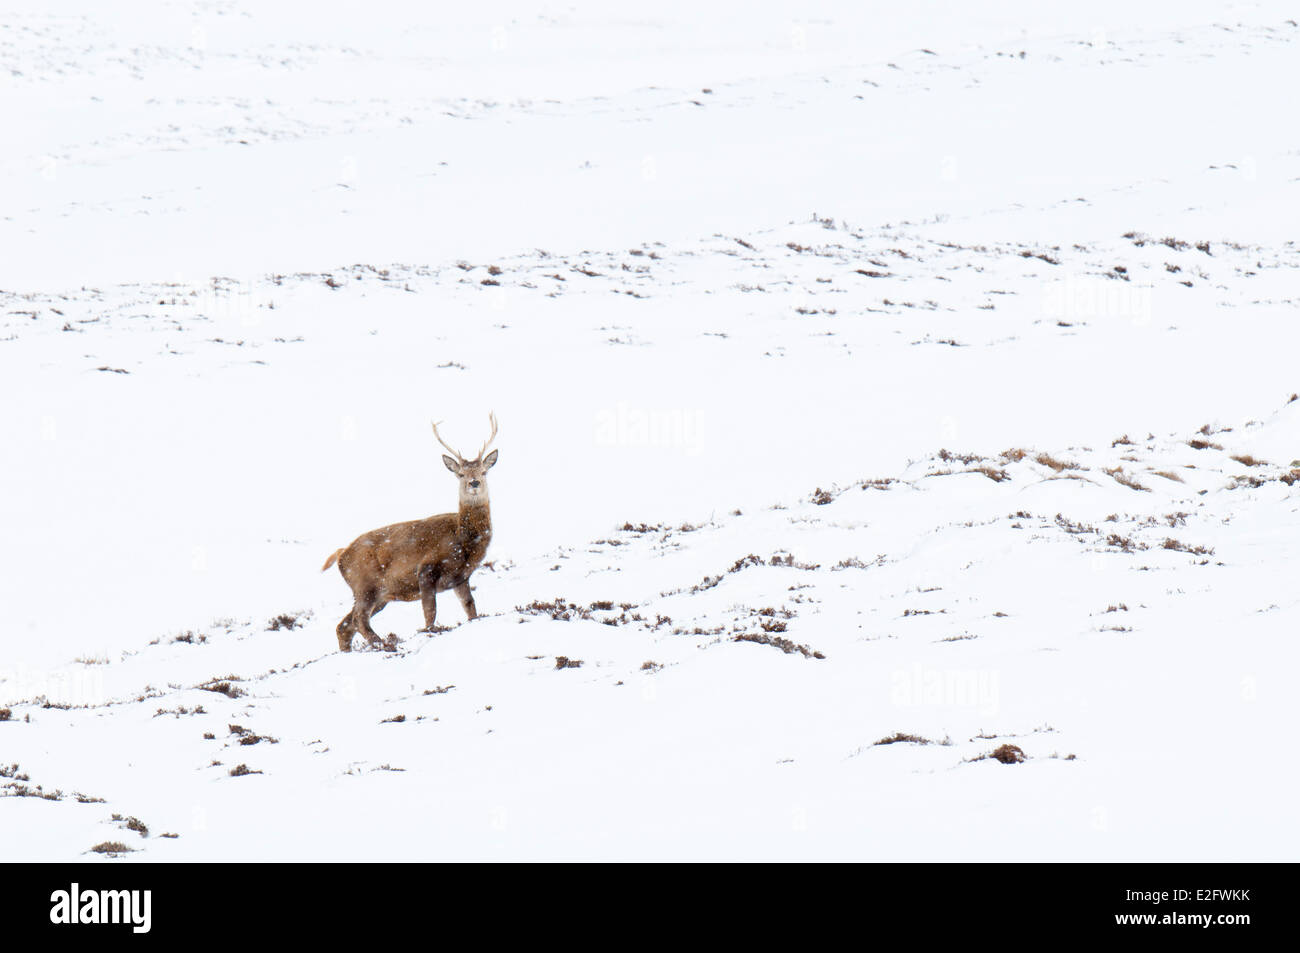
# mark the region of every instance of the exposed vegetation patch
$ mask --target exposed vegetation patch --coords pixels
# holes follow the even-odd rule
[[[767,565],[789,567],[805,571],[814,571],[820,569],[820,564],[815,564],[798,561],[793,555],[789,553],[783,554],[775,554],[770,557]],[[733,572],[738,570],[732,569]]]
[[[952,740],[946,739],[941,742],[936,742],[922,736],[899,732],[894,733],[894,734],[873,742],[873,746],[879,746],[900,743],[905,743],[921,745],[929,745],[933,744],[950,745]]]
[[[274,745],[280,742],[275,737],[260,735],[248,729],[236,724],[230,724],[228,727],[230,733],[237,736],[239,745],[253,745],[264,741]]]
[[[686,591],[694,594],[709,590],[717,586],[727,574],[733,574],[755,566],[789,567],[805,571],[814,571],[820,569],[820,564],[807,563],[797,560],[791,553],[775,553],[767,559],[751,553],[736,560],[726,573],[706,577]],[[682,589],[660,594],[665,596],[678,594]]]
[[[155,713],[154,717],[158,717],[164,715],[172,715],[178,717],[185,715],[198,715],[207,714],[202,705],[198,705],[191,709],[188,709],[183,706],[179,706],[175,709],[168,709],[158,708]]]
[[[752,642],[776,647],[787,654],[799,653],[806,658],[825,659],[825,655],[818,651],[812,650],[809,646],[797,644],[788,639],[765,632],[763,633],[744,633],[734,636],[732,641],[739,642]]]
[[[269,620],[266,626],[266,631],[292,630],[303,627],[312,616],[312,612],[308,609],[293,613],[282,613]]]
[[[1022,749],[1013,744],[1005,743],[990,752],[983,753],[973,758],[965,759],[969,763],[989,759],[995,760],[1005,764],[1023,763],[1027,758]]]
[[[883,566],[887,558],[881,553],[876,559],[869,563],[862,560],[854,555],[841,560],[832,567],[830,571],[840,571],[851,568],[862,569],[867,569],[873,566]]]
[[[895,478],[879,478],[877,479],[867,479],[860,481],[856,484],[860,489],[864,490],[871,489],[886,490],[889,486],[898,482]]]
[[[1003,744],[993,751],[989,756],[1004,764],[1020,763],[1026,760],[1026,756],[1023,751],[1017,746],[1010,744]]]
[[[30,776],[21,770],[16,762],[6,767],[0,766],[0,779],[4,779],[4,783],[0,785],[0,797],[31,797],[54,801],[62,800],[63,796],[62,790],[58,789],[47,791],[39,784],[29,786]]]
[[[957,462],[966,465],[968,465],[985,460],[982,456],[975,454],[960,454],[951,452],[946,449],[940,449],[937,454],[938,459],[944,462]]]
[[[1149,548],[1147,544],[1135,541],[1130,537],[1126,537],[1116,533],[1110,534],[1106,537],[1106,545],[1121,549],[1123,552],[1130,553],[1140,550],[1145,550]]]
[[[228,676],[222,679],[212,679],[205,683],[195,686],[199,689],[222,694],[232,699],[241,697],[245,694],[244,690],[232,683],[239,680],[236,676]]]
[[[639,534],[646,534],[666,531],[670,528],[661,524],[647,524],[643,522],[635,525],[629,522],[625,522],[621,528],[621,531]]]
[[[139,819],[133,816],[123,816],[114,812],[111,819],[115,822],[122,823],[126,829],[136,832],[143,838],[148,836],[149,830],[146,824]]]
[[[1059,473],[1065,470],[1078,470],[1083,469],[1081,465],[1068,461],[1064,461],[1054,457],[1046,453],[1041,453],[1034,458],[1036,462],[1051,469],[1056,472]]]
[[[516,607],[516,611],[526,614],[537,615],[549,615],[551,619],[558,621],[569,621],[575,619],[591,620],[591,609],[567,601],[562,597],[557,597],[551,601],[536,600],[525,606]]]
[[[555,669],[558,670],[569,668],[579,668],[584,664],[583,660],[571,659],[566,656],[557,656],[555,660]]]
[[[110,856],[114,856],[129,852],[136,850],[120,842],[103,842],[90,848],[90,852],[100,853]]]
[[[1214,549],[1203,546],[1190,546],[1172,538],[1167,538],[1162,545],[1163,549],[1190,553],[1196,555],[1214,555]]]
[[[1144,492],[1150,492],[1149,488],[1142,485],[1131,475],[1126,472],[1120,467],[1116,466],[1117,467],[1107,468],[1103,471],[1119,483],[1132,489]]]
[[[1098,534],[1097,527],[1087,524],[1075,522],[1058,513],[1055,518],[1056,525],[1066,532],[1072,535],[1091,534]]]
[[[263,771],[250,769],[247,765],[242,763],[230,769],[228,773],[232,777],[239,777],[254,774],[263,774]]]
[[[562,596],[550,602],[536,600],[528,605],[515,607],[519,613],[534,615],[545,615],[556,621],[597,621],[610,626],[617,626],[638,623],[655,630],[672,622],[670,617],[657,614],[652,621],[634,611],[636,603],[615,603],[610,600],[597,600],[586,606],[566,601]],[[621,610],[619,615],[601,618],[594,616],[595,612],[610,612],[616,609]]]

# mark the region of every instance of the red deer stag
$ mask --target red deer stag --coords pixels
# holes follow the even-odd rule
[[[329,557],[322,568],[323,572],[336,562],[354,597],[353,608],[336,627],[340,651],[351,651],[352,637],[359,631],[373,646],[382,642],[370,626],[370,618],[391,601],[422,601],[427,632],[436,624],[436,593],[454,589],[471,621],[478,616],[468,579],[483,560],[491,539],[491,522],[486,473],[497,462],[498,450],[484,455],[498,433],[495,415],[490,413],[491,434],[472,462],[444,442],[433,424],[435,439],[455,456],[442,455],[443,464],[459,479],[459,511],[396,524],[367,532]]]

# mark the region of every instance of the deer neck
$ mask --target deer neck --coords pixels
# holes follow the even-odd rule
[[[490,503],[486,500],[471,503],[462,501],[459,506],[459,535],[462,539],[469,540],[491,537]]]

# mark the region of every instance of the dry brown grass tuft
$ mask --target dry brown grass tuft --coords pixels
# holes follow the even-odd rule
[[[874,746],[878,746],[899,743],[909,743],[923,745],[927,745],[936,743],[925,737],[899,732],[896,733],[881,739],[873,743]]]
[[[573,619],[580,619],[587,620],[591,619],[591,610],[567,601],[562,597],[557,597],[551,602],[536,600],[526,606],[517,606],[515,611],[527,614],[548,615],[555,621],[569,621]]]
[[[232,699],[238,698],[245,694],[243,690],[232,684],[228,677],[226,680],[211,680],[207,683],[197,686],[197,688],[218,693],[223,694]]]
[[[90,848],[91,852],[101,853],[111,856],[128,852],[133,852],[134,849],[120,842],[103,842]]]
[[[1149,488],[1142,485],[1131,475],[1126,472],[1120,467],[1115,467],[1103,470],[1106,474],[1111,476],[1119,483],[1132,489],[1145,492],[1150,492]]]
[[[864,569],[870,568],[873,565],[883,565],[884,559],[883,554],[873,563],[868,563],[855,556],[847,557],[836,564],[832,567],[832,571],[844,570],[849,568]]]
[[[1125,537],[1119,534],[1109,534],[1106,540],[1107,545],[1116,547],[1127,553],[1131,553],[1137,550],[1144,550],[1148,548],[1146,543],[1136,542],[1129,537]]]
[[[1172,538],[1167,538],[1162,545],[1163,549],[1184,552],[1196,555],[1214,555],[1214,549],[1203,546],[1190,546]]]
[[[1212,442],[1195,438],[1188,441],[1188,445],[1194,449],[1201,450],[1207,449],[1222,450],[1222,446]]]
[[[1003,744],[993,751],[989,756],[1004,764],[1009,764],[1020,763],[1026,760],[1026,756],[1023,751],[1017,746],[1010,744]]]
[[[1098,533],[1096,527],[1091,525],[1073,521],[1059,513],[1055,517],[1056,524],[1067,533],[1074,535],[1078,535],[1094,533]]]
[[[1229,458],[1244,465],[1254,467],[1267,465],[1267,462],[1248,454],[1243,454],[1239,455],[1234,455]]]
[[[996,760],[1004,764],[1012,764],[1024,762],[1027,757],[1021,748],[1015,745],[1005,743],[992,751],[983,753],[971,758],[962,759],[966,762],[970,763],[989,759]],[[976,737],[984,738],[995,737],[982,734]]]
[[[821,652],[813,650],[808,646],[794,643],[790,640],[777,635],[773,635],[766,633],[743,633],[733,637],[732,641],[739,642],[751,642],[773,646],[778,648],[786,654],[798,653],[807,658],[820,659],[826,658]]]
[[[1177,482],[1185,482],[1183,478],[1178,474],[1171,471],[1152,471],[1158,476]]]
[[[281,613],[267,622],[266,631],[292,630],[304,626],[305,620],[313,614],[309,611],[301,611],[294,613]]]
[[[1002,482],[1009,479],[1009,474],[1004,470],[989,466],[985,466],[968,471],[982,474],[995,482]]]
[[[1083,468],[1075,463],[1061,460],[1053,457],[1046,453],[1041,453],[1033,459],[1038,463],[1049,468],[1058,473],[1064,470],[1078,470]]]

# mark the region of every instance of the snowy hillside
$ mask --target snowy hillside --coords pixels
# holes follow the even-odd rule
[[[113,23],[92,3],[7,4],[0,37],[0,96],[15,146],[0,161],[0,436],[6,455],[0,486],[0,605],[0,857],[17,860],[548,859],[1293,860],[1293,704],[1283,678],[1300,660],[1296,565],[1300,520],[1300,375],[1295,373],[1300,155],[1276,101],[1296,81],[1300,30],[1283,3],[1060,10],[1041,4],[937,4],[908,14],[884,4],[629,8],[520,2],[504,12],[329,8],[307,22],[244,2],[138,3],[140,17]],[[472,577],[480,618],[470,623],[448,592],[431,635],[416,604],[388,606],[373,622],[397,650],[338,653],[334,629],[352,597],[325,557],[367,529],[454,509],[457,494],[428,421],[468,451],[486,438],[489,408],[500,418],[489,562]]]

